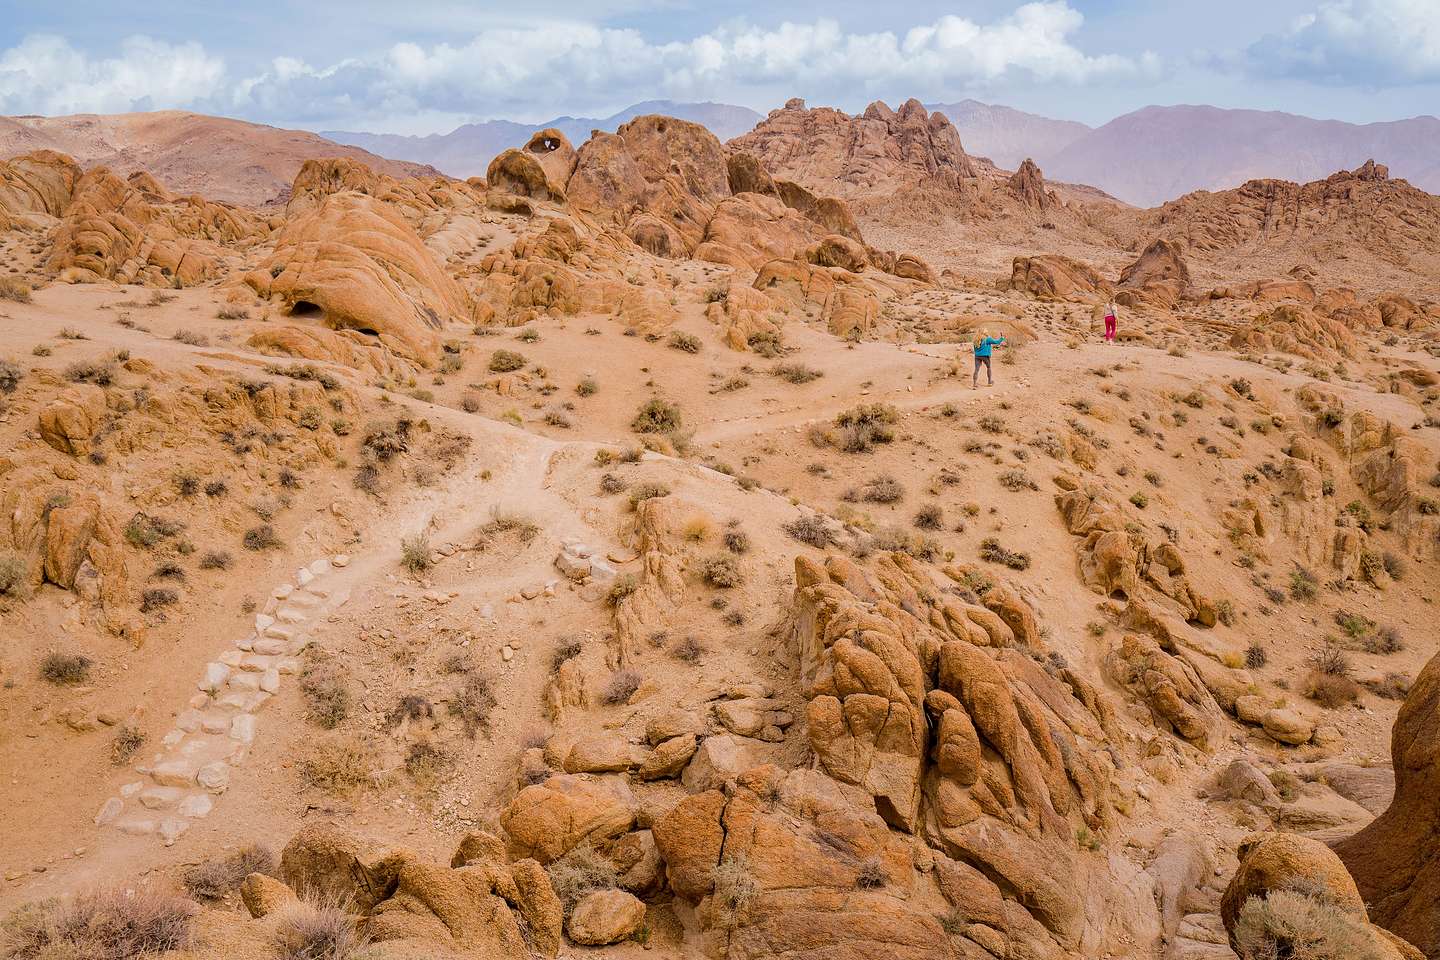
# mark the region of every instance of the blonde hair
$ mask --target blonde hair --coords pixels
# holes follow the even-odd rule
[[[975,333],[972,341],[973,345],[977,347],[981,345],[986,338],[988,338],[990,333],[988,328],[979,328]]]

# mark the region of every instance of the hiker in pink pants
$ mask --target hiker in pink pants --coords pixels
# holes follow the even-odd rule
[[[1116,339],[1118,322],[1116,312],[1116,308],[1113,302],[1107,302],[1106,311],[1104,318],[1105,329],[1104,336],[1105,341],[1113,343]]]

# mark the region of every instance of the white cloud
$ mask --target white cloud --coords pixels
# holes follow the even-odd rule
[[[1266,75],[1296,77],[1321,83],[1377,88],[1440,82],[1440,3],[1435,0],[1326,0],[1313,12],[1298,18],[1288,33],[1266,37],[1247,48],[1247,61],[1252,70]]]
[[[119,56],[95,60],[72,47],[64,38],[50,35],[33,35],[0,54],[0,112],[58,114],[85,112],[109,113],[185,106],[201,102],[221,92],[225,71],[223,61],[207,54],[201,45],[193,42],[173,45],[138,35],[121,41]]]
[[[989,25],[950,15],[903,32],[848,32],[835,20],[783,24],[769,29],[739,23],[687,39],[656,43],[637,31],[568,20],[489,27],[460,44],[400,41],[378,54],[320,66],[280,57],[261,70],[227,77],[224,63],[195,44],[170,45],[140,37],[125,41],[119,58],[94,61],[55,37],[32,37],[0,56],[0,105],[8,112],[102,111],[180,106],[320,127],[398,128],[419,118],[509,116],[537,120],[556,113],[614,109],[644,98],[723,99],[769,104],[792,95],[822,96],[836,103],[882,95],[936,99],[1005,82],[1078,85],[1154,76],[1159,70],[1156,57],[1087,53],[1073,43],[1084,17],[1064,0],[1027,3]]]

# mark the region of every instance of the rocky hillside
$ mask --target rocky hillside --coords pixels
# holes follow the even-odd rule
[[[698,123],[649,113],[577,144],[550,128],[495,156],[482,179],[395,175],[342,156],[306,160],[278,204],[234,205],[45,149],[0,162],[0,715],[0,795],[10,816],[0,861],[4,959],[457,960],[476,957],[985,960],[1269,960],[1289,956],[1413,960],[1435,952],[1431,738],[1440,679],[1431,605],[1440,585],[1440,296],[1426,284],[1426,196],[1372,166],[1311,185],[1262,184],[1145,211],[1077,200],[1027,161],[1008,173],[968,157],[948,120],[913,103],[852,116],[793,104],[728,145]],[[1118,339],[1100,339],[1105,304],[1119,304]],[[970,345],[1003,336],[983,367]],[[1297,248],[1326,254],[1292,270]]]
[[[596,130],[612,133],[622,124],[646,114],[663,114],[698,123],[723,140],[748,132],[762,116],[746,107],[715,103],[679,103],[672,101],[649,101],[634,105],[605,118],[559,117],[549,121],[530,124],[501,119],[465,124],[445,134],[414,136],[325,130],[322,135],[338,143],[354,145],[388,158],[428,164],[451,176],[458,177],[482,176],[493,158],[504,150],[523,146],[535,132],[549,128],[558,129],[573,142],[582,143]]]
[[[339,145],[313,133],[283,129],[226,118],[176,111],[111,115],[79,115],[64,117],[0,117],[0,160],[40,150],[53,150],[70,155],[84,167],[105,166],[122,177],[137,172],[150,174],[175,192],[200,194],[212,200],[243,205],[259,205],[282,196],[306,160],[325,157],[342,157],[360,161],[381,172],[399,177],[433,172],[415,163],[386,159],[356,147]]]

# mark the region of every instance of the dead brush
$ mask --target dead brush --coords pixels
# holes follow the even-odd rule
[[[182,877],[182,883],[191,897],[199,902],[211,902],[221,900],[237,891],[242,881],[253,872],[273,876],[278,867],[278,860],[273,850],[261,844],[250,844],[224,857],[205,861],[186,870]]]
[[[276,960],[356,960],[372,940],[358,925],[356,917],[337,902],[321,900],[292,903],[280,908],[270,938],[271,956]]]
[[[52,899],[24,905],[4,920],[3,943],[7,960],[130,960],[188,948],[192,941],[192,923],[198,909],[191,901],[147,887],[117,888],[84,892],[70,899]]]

